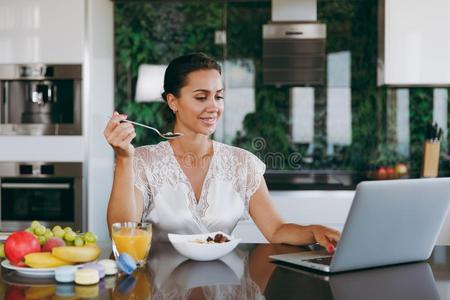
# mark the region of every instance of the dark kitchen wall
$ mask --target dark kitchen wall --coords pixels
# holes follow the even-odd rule
[[[377,0],[330,0],[324,1],[318,0],[318,20],[327,25],[326,54],[347,53],[350,57],[350,85],[343,88],[348,88],[351,96],[351,142],[330,144],[327,134],[327,114],[336,113],[327,108],[328,85],[314,87],[314,136],[310,142],[294,142],[292,136],[293,115],[289,87],[264,86],[262,78],[262,25],[270,22],[271,10],[270,1],[147,1],[115,1],[116,105],[118,110],[128,114],[130,119],[170,131],[173,118],[163,102],[135,103],[134,96],[139,64],[166,64],[176,56],[196,51],[202,51],[222,61],[231,61],[240,68],[250,70],[255,78],[252,84],[253,99],[233,99],[226,103],[231,106],[224,113],[232,114],[243,106],[248,106],[245,101],[254,101],[254,111],[249,111],[231,136],[224,135],[216,136],[218,140],[248,149],[265,161],[269,169],[282,170],[349,170],[365,178],[378,167],[406,163],[410,168],[412,176],[418,176],[421,163],[422,147],[425,136],[425,127],[433,119],[433,88],[405,88],[409,93],[409,148],[399,152],[395,122],[398,108],[394,96],[397,90],[376,86],[377,50]],[[136,145],[157,143],[161,140],[151,132],[137,128]],[[441,157],[441,176],[449,173],[446,136]],[[225,30],[228,42],[224,45],[215,43],[215,31]],[[225,80],[225,87],[230,91],[233,86],[232,80]],[[224,130],[236,124],[224,124]]]

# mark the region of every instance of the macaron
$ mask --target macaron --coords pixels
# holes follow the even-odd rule
[[[80,269],[75,272],[75,283],[81,285],[88,285],[97,284],[100,280],[98,271],[94,269]]]
[[[97,262],[105,268],[105,273],[108,277],[108,275],[113,275],[117,274],[118,271],[116,262],[114,260],[110,259],[103,259]]]
[[[105,269],[103,265],[98,263],[87,263],[82,266],[82,269],[92,269],[97,270],[99,274],[99,278],[101,279],[105,277]]]
[[[74,281],[75,279],[75,272],[77,271],[77,267],[73,266],[63,266],[56,268],[54,274],[55,272],[55,279],[57,282],[64,283],[69,283]]]
[[[135,260],[129,255],[126,253],[122,253],[117,259],[117,265],[120,270],[127,274],[131,274],[137,267]]]
[[[74,289],[75,285],[71,283],[64,283],[62,284],[57,284],[56,287],[56,296],[63,297],[71,297],[75,296],[75,291]]]

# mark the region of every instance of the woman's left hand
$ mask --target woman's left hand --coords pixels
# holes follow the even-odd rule
[[[318,225],[313,225],[309,227],[311,227],[311,231],[314,237],[315,241],[325,248],[329,253],[333,253],[336,246],[340,238],[340,232],[336,230],[324,226]]]

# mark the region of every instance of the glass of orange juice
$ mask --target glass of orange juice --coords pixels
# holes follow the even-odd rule
[[[137,265],[141,267],[145,265],[150,250],[152,235],[152,224],[148,223],[128,222],[123,222],[121,223],[114,223],[111,230],[112,236],[112,244],[114,256],[117,259],[120,254],[125,253],[133,257],[137,264]]]

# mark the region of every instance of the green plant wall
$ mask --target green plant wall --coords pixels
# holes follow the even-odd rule
[[[120,1],[115,3],[115,34],[116,82],[115,101],[117,110],[128,114],[130,119],[153,125],[164,130],[171,130],[173,117],[164,103],[135,103],[134,96],[138,68],[141,63],[166,64],[176,56],[196,51],[204,52],[222,61],[226,59],[251,59],[255,67],[255,112],[247,115],[244,120],[242,129],[232,141],[234,145],[248,149],[263,158],[272,153],[281,153],[284,160],[281,164],[269,165],[269,169],[319,170],[324,169],[351,170],[364,179],[370,171],[380,165],[392,164],[399,161],[406,162],[411,168],[413,176],[418,176],[421,164],[421,158],[426,124],[431,122],[433,105],[432,88],[410,88],[410,158],[401,157],[396,152],[395,135],[389,134],[390,120],[387,99],[388,88],[376,86],[377,58],[377,0],[318,0],[318,19],[327,25],[327,53],[350,51],[351,57],[352,145],[347,146],[335,146],[331,155],[327,150],[326,131],[326,86],[315,87],[315,134],[312,153],[310,145],[293,143],[290,135],[291,129],[289,91],[287,87],[265,86],[262,80],[262,25],[270,22],[271,10],[269,1],[230,2],[224,1],[132,1],[128,2]],[[136,146],[156,143],[161,140],[152,133],[137,128]],[[225,30],[227,35],[227,45],[215,45],[214,40],[215,30]],[[286,160],[296,153],[301,159],[301,165],[292,166]],[[441,159],[441,175],[448,174],[450,168],[447,160]],[[255,147],[255,141],[264,141],[263,147]],[[448,146],[443,145],[443,158],[448,157],[445,152]]]

